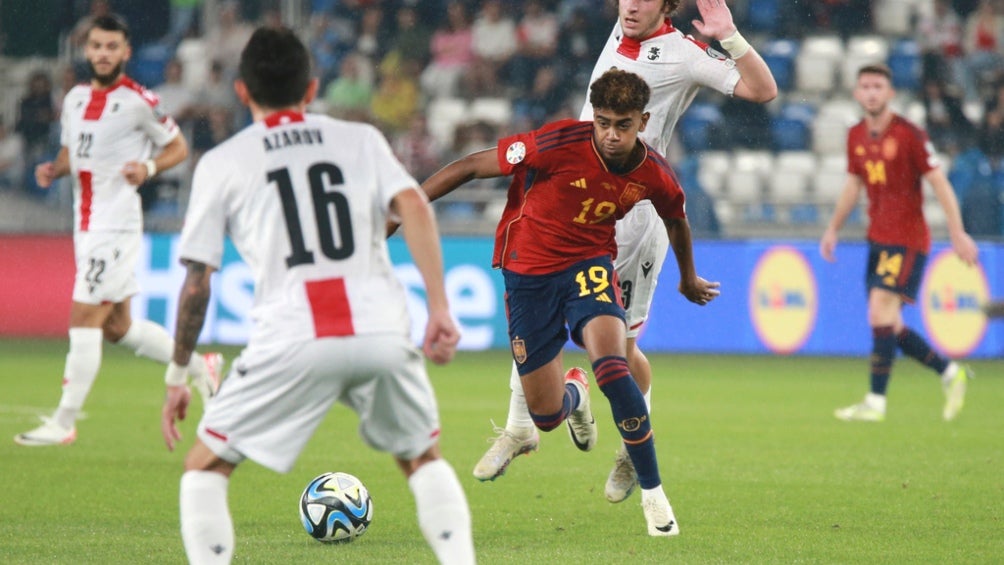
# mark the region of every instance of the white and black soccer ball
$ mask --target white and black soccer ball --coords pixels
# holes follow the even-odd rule
[[[300,498],[299,511],[302,523],[305,529],[313,538],[326,543],[351,541],[365,533],[372,519],[373,511],[373,503],[367,489],[358,478],[350,474],[341,472],[327,472],[313,479],[304,490]]]

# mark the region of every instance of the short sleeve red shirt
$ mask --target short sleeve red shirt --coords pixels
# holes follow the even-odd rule
[[[502,173],[514,175],[508,191],[507,203],[496,232],[493,266],[524,274],[546,274],[560,271],[582,260],[605,255],[616,256],[615,223],[640,200],[649,199],[662,218],[685,218],[683,191],[667,161],[646,144],[646,156],[634,170],[620,174],[609,171],[592,142],[593,124],[589,121],[562,120],[548,124],[537,130],[513,135],[498,141],[497,156]]]
[[[886,245],[898,245],[928,253],[931,244],[929,229],[923,215],[922,176],[939,165],[933,147],[924,131],[900,116],[895,116],[884,132],[873,137],[863,120],[850,129],[847,142],[848,172],[861,178],[866,187],[869,202],[868,207],[869,224],[867,236],[870,241]]]

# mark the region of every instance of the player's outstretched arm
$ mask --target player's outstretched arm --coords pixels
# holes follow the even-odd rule
[[[684,218],[671,218],[664,221],[673,251],[676,258],[680,275],[679,291],[690,301],[702,306],[707,304],[720,294],[720,283],[707,281],[696,274],[693,257],[692,237],[688,220]]]
[[[438,364],[447,363],[453,358],[460,335],[451,317],[445,289],[441,248],[438,230],[432,209],[424,193],[417,189],[402,191],[395,196],[392,202],[392,209],[401,219],[405,241],[425,284],[427,298],[428,318],[423,344],[423,351],[430,360]]]
[[[838,239],[838,233],[857,203],[862,185],[860,177],[849,174],[841,195],[838,199],[831,220],[820,241],[820,253],[823,258],[830,262],[836,262],[835,251]]]
[[[965,231],[958,202],[950,182],[940,167],[931,170],[923,176],[931,184],[935,195],[945,213],[946,223],[953,249],[966,264],[973,265],[978,261],[978,249],[975,242]]]
[[[210,296],[210,276],[214,269],[202,263],[193,261],[185,261],[187,268],[187,274],[179,296],[174,352],[165,374],[165,382],[167,391],[162,411],[162,434],[168,449],[173,451],[174,445],[182,437],[176,426],[176,421],[185,419],[190,398],[190,392],[187,386],[187,372],[190,359],[203,326]]]
[[[698,32],[705,36],[718,40],[734,60],[741,77],[734,90],[734,96],[747,100],[763,103],[773,100],[779,94],[776,82],[766,63],[738,31],[734,23],[732,15],[724,0],[697,0],[697,4],[702,20],[694,20],[693,24]]]
[[[149,180],[158,172],[171,168],[184,161],[188,154],[188,145],[183,135],[179,133],[170,141],[156,157],[145,162],[130,161],[123,166],[122,174],[130,184],[137,186]]]
[[[498,163],[496,148],[492,148],[472,153],[447,165],[428,178],[422,185],[422,189],[429,198],[433,201],[451,192],[462,185],[476,178],[495,178],[503,175]]]

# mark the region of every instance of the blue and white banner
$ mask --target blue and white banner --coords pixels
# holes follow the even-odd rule
[[[722,282],[722,296],[704,308],[689,303],[678,294],[675,261],[670,257],[663,269],[650,320],[638,341],[645,351],[831,355],[867,355],[872,343],[867,321],[864,276],[867,248],[862,242],[844,242],[837,248],[838,262],[831,264],[820,259],[815,241],[704,241],[695,243],[696,262],[701,276]],[[996,357],[1004,354],[1004,323],[985,319],[978,307],[990,298],[1004,295],[1004,245],[980,244],[980,266],[963,266],[944,244],[934,245],[917,304],[903,309],[906,323],[927,337],[938,350],[953,357]],[[447,289],[453,312],[461,326],[463,349],[508,348],[501,273],[490,268],[492,240],[486,237],[447,238],[443,239]],[[178,294],[185,274],[177,258],[177,235],[149,235],[146,239],[139,274],[142,292],[133,299],[133,314],[174,328]],[[229,244],[219,273],[213,276],[213,293],[202,341],[232,344],[245,343],[250,325],[248,314],[252,300],[252,275]],[[395,270],[407,290],[415,339],[419,339],[425,323],[425,297],[420,278],[401,238],[392,238],[389,243]]]

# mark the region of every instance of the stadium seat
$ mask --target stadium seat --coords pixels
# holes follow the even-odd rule
[[[705,151],[700,154],[698,170],[697,174],[699,182],[707,194],[714,199],[718,199],[724,195],[726,191],[725,177],[731,166],[731,154],[725,151]]]
[[[750,27],[753,31],[771,34],[777,30],[777,26],[780,19],[780,0],[748,0],[748,18]]]
[[[754,150],[738,150],[733,153],[732,165],[726,176],[726,183],[728,187],[728,198],[734,207],[739,217],[746,222],[758,222],[769,221],[773,219],[773,211],[770,205],[764,200],[764,185],[767,177],[774,165],[774,156],[770,151]]]
[[[499,125],[507,124],[511,120],[513,111],[511,102],[507,99],[503,98],[476,98],[471,103],[468,112],[468,119],[474,121],[484,121],[492,124]]]
[[[697,152],[711,148],[712,142],[710,134],[714,126],[721,124],[723,119],[721,111],[716,105],[709,103],[698,103],[694,102],[680,119],[678,126],[681,140],[687,150]]]
[[[905,38],[896,41],[891,48],[887,61],[893,76],[893,86],[898,89],[912,91],[918,91],[920,87],[920,80],[922,69],[922,62],[918,42],[914,39]]]
[[[842,87],[849,90],[853,88],[856,83],[858,70],[865,65],[887,62],[889,51],[888,41],[883,37],[871,35],[853,37],[848,40],[846,52],[841,62],[840,69]]]
[[[766,184],[766,199],[775,209],[778,215],[778,220],[794,223],[817,223],[817,217],[816,208],[810,193],[810,173],[792,169],[775,168],[768,176]]]
[[[434,98],[429,103],[427,108],[428,118],[428,127],[432,135],[440,142],[442,147],[451,147],[454,141],[457,126],[467,120],[468,105],[465,100],[458,98]]]
[[[915,16],[919,2],[915,0],[875,0],[873,7],[873,19],[878,33],[890,36],[900,36],[909,35],[912,31],[912,21]]]
[[[844,58],[845,52],[843,41],[835,35],[822,35],[818,36],[809,36],[803,39],[801,48],[796,58],[796,90],[813,93],[829,93],[835,86],[836,73],[838,62]]]
[[[791,171],[807,174],[813,174],[818,170],[819,164],[816,154],[810,151],[784,151],[777,154],[774,167],[776,170]]]
[[[795,61],[799,51],[799,45],[796,40],[788,39],[773,39],[766,42],[760,52],[771,71],[780,90],[785,91],[791,90],[795,84]]]
[[[138,49],[127,65],[129,75],[135,80],[147,88],[153,88],[163,83],[165,68],[172,55],[172,50],[165,45],[157,44],[149,44]]]
[[[819,154],[840,154],[846,150],[846,137],[848,128],[860,119],[860,114],[856,103],[846,99],[836,99],[823,104],[820,108],[819,113],[813,121],[812,132],[812,146],[814,151]]]
[[[803,103],[794,103],[783,105],[777,115],[772,118],[771,129],[774,149],[778,151],[806,150],[810,148],[812,121],[816,114],[815,109],[811,104]]]

